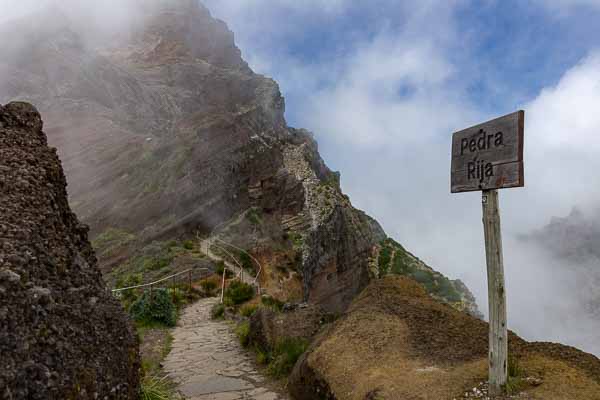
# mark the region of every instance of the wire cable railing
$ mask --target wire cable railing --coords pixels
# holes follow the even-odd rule
[[[119,293],[128,290],[138,289],[148,287],[152,288],[154,286],[158,284],[166,281],[171,280],[181,275],[188,274],[188,280],[191,291],[192,285],[192,275],[194,271],[209,271],[209,268],[191,268],[184,271],[179,272],[149,283],[137,285],[121,288],[112,289],[112,293]]]

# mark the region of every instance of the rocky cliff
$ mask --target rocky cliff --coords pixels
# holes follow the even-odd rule
[[[34,107],[25,103],[12,103],[0,108],[0,235],[2,241],[0,251],[0,399],[137,399],[139,381],[137,340],[121,307],[104,285],[93,250],[87,238],[88,229],[78,221],[68,206],[65,177],[55,149],[48,147],[40,115]]]
[[[51,9],[0,29],[0,37],[9,37],[1,32],[28,32],[20,44],[2,42],[0,66],[0,101],[23,99],[34,102],[44,112],[50,142],[59,148],[71,188],[70,197],[74,209],[92,229],[92,236],[100,243],[110,243],[110,249],[101,248],[101,266],[109,281],[115,278],[110,272],[127,261],[133,250],[153,241],[180,237],[205,237],[212,233],[251,252],[262,264],[261,284],[274,295],[291,300],[318,303],[333,311],[342,310],[375,275],[370,267],[386,236],[378,223],[354,207],[340,189],[338,174],[329,170],[318,153],[317,144],[309,132],[288,127],[284,117],[284,101],[275,82],[252,72],[243,60],[225,23],[212,18],[208,10],[194,1],[169,2],[154,0],[139,3],[132,23],[123,31],[92,35],[60,9]],[[35,17],[51,23],[31,24]],[[457,290],[467,293],[466,288],[457,286]]]

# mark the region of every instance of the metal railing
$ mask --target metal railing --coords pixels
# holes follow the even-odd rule
[[[258,281],[260,274],[262,271],[262,266],[260,262],[253,256],[247,251],[232,244],[224,241],[216,237],[215,240],[223,244],[233,248],[244,253],[250,257],[257,265],[258,266],[258,270],[256,276],[254,277],[253,284],[256,285]]]
[[[172,280],[177,277],[188,273],[188,280],[190,291],[192,288],[192,275],[194,271],[209,271],[209,268],[192,268],[169,276],[165,277],[153,282],[149,283],[132,286],[121,288],[112,289],[112,293],[119,293],[128,290],[138,289],[148,287],[149,287],[151,291],[153,287],[158,284],[170,280]]]

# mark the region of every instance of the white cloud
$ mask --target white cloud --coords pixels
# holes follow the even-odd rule
[[[557,84],[542,90],[538,97],[525,106],[526,114],[526,161],[527,195],[531,203],[538,204],[539,217],[547,219],[550,215],[566,215],[575,204],[590,208],[598,206],[600,195],[600,177],[597,173],[600,168],[600,114],[597,109],[600,102],[600,53],[592,52],[589,56],[566,72]],[[531,220],[533,215],[523,217]]]
[[[556,86],[544,89],[541,93],[527,108],[530,113],[529,125],[536,128],[532,133],[532,144],[536,145],[540,143],[550,149],[559,149],[580,152],[584,154],[595,153],[600,150],[600,114],[597,109],[600,102],[600,53],[593,53],[566,73]]]
[[[427,41],[408,43],[400,37],[384,32],[368,43],[358,46],[354,54],[338,62],[342,67],[336,82],[313,94],[307,108],[307,123],[318,132],[336,139],[345,145],[368,146],[389,146],[391,142],[406,144],[417,142],[421,144],[445,128],[450,129],[449,123],[452,114],[459,115],[457,105],[445,100],[448,90],[448,79],[454,72],[454,67]],[[434,110],[448,117],[432,119],[426,115]]]

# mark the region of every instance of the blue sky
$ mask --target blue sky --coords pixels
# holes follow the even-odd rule
[[[450,142],[451,132],[522,108],[526,113],[526,188],[502,191],[501,198],[507,279],[511,327],[529,338],[564,341],[600,354],[600,347],[588,334],[600,328],[580,314],[581,302],[572,294],[586,291],[581,282],[572,278],[566,267],[524,248],[517,235],[543,226],[555,215],[567,215],[575,205],[589,211],[600,206],[600,138],[600,0],[487,0],[409,1],[291,0],[205,0],[212,13],[228,23],[245,58],[255,71],[276,79],[286,99],[288,124],[314,131],[323,157],[331,168],[342,172],[342,186],[356,205],[380,220],[387,232],[441,272],[463,279],[476,295],[482,309],[486,310],[486,279],[480,199],[476,193],[453,195],[449,193]]]

